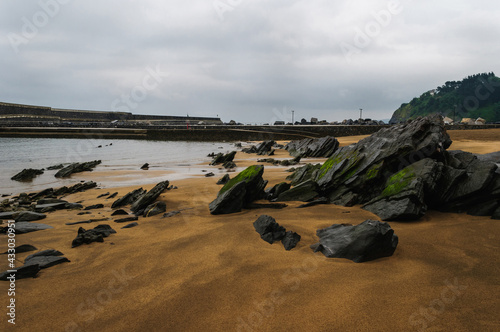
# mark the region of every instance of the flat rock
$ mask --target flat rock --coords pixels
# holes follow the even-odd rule
[[[92,205],[84,208],[84,210],[88,210],[99,209],[103,208],[105,206],[102,204],[94,204],[96,205]]]
[[[309,181],[304,182],[288,190],[281,193],[274,201],[278,202],[289,201],[299,201],[308,202],[319,196],[318,190],[318,186],[315,181],[311,180],[307,180]]]
[[[62,257],[62,253],[56,250],[50,249],[52,250],[46,250],[30,255],[26,258],[24,262],[25,266],[28,265],[39,265],[40,269],[46,268],[66,262],[71,262],[66,257]]]
[[[23,245],[18,246],[14,248],[16,254],[21,253],[37,250],[38,250],[37,248],[31,245],[27,244],[23,244]],[[1,254],[8,254],[8,251],[5,252]]]
[[[398,238],[388,223],[384,223],[374,220],[367,220],[356,226],[349,225],[335,224],[327,228],[316,231],[321,242],[311,246],[314,252],[322,252],[326,257],[333,258],[346,258],[358,263],[372,260],[384,257],[392,256],[398,244]]]
[[[21,211],[18,216],[15,218],[16,222],[18,222],[22,221],[27,222],[41,220],[47,217],[46,216],[46,215],[42,213],[33,212],[29,211]]]
[[[44,224],[29,222],[16,222],[15,225],[15,233],[18,234],[22,234],[36,231],[48,229],[52,229],[54,227]],[[0,233],[6,233],[8,229],[8,227],[2,227],[4,228],[0,228]]]
[[[35,278],[40,270],[40,267],[37,265],[25,265],[23,266],[15,269],[18,271],[15,273],[15,278],[16,280],[28,278]],[[13,274],[5,270],[5,272],[1,273],[0,274],[0,280],[7,281],[9,281],[8,277],[9,277]]]
[[[10,211],[8,212],[0,212],[0,220],[15,220],[19,214],[21,212],[14,211]]]
[[[136,216],[131,216],[133,217],[128,217],[114,220],[114,222],[118,223],[122,223],[127,222],[134,221],[138,220],[138,217]]]

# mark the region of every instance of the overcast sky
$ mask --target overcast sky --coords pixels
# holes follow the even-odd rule
[[[290,121],[292,109],[296,119],[315,117],[332,121],[359,117],[359,109],[364,108],[363,117],[387,120],[401,104],[449,80],[457,80],[481,72],[500,72],[500,2],[487,0],[455,1],[402,0],[398,1],[242,0],[109,0],[95,1],[73,0],[0,0],[0,101],[66,108],[127,111],[140,114],[219,116],[225,123],[232,119],[245,123],[265,123],[279,120]]]

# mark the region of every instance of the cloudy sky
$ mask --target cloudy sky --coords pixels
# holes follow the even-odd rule
[[[226,122],[232,119],[246,123],[265,123],[280,120],[290,121],[292,109],[296,119],[316,117],[330,121],[359,117],[359,108],[363,108],[364,117],[387,120],[399,105],[449,80],[459,80],[466,76],[481,72],[500,72],[500,2],[487,0],[451,1],[306,0],[188,0],[106,0],[100,1],[68,0],[1,0],[0,5],[0,101],[66,108],[127,111],[140,114],[219,116]]]

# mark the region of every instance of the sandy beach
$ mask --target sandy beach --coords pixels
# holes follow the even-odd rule
[[[24,279],[16,281],[16,326],[8,325],[6,313],[8,282],[0,282],[1,331],[311,331],[500,331],[500,285],[500,222],[491,218],[430,211],[419,222],[390,222],[399,238],[399,244],[393,256],[360,264],[344,259],[333,259],[314,252],[308,247],[317,242],[316,230],[340,223],[358,224],[367,219],[379,220],[377,216],[356,206],[351,208],[333,205],[322,205],[301,209],[296,208],[302,202],[290,202],[285,210],[256,209],[228,215],[211,216],[208,207],[220,188],[215,182],[226,172],[213,166],[206,166],[206,170],[214,172],[216,177],[205,178],[203,173],[190,179],[170,181],[179,189],[166,191],[159,198],[167,204],[167,211],[182,210],[180,214],[169,218],[158,216],[139,219],[137,227],[126,229],[113,221],[111,205],[114,199],[97,198],[101,193],[118,191],[118,198],[139,186],[110,188],[94,189],[64,197],[70,202],[81,202],[85,206],[103,202],[105,207],[80,216],[73,210],[56,211],[40,222],[51,225],[53,229],[16,236],[16,245],[31,244],[40,249],[58,249],[71,261],[41,271],[36,279]],[[448,131],[454,143],[449,150],[459,149],[476,153],[487,153],[500,150],[500,128],[487,130]],[[273,216],[279,224],[300,234],[302,238],[297,247],[286,252],[281,243],[269,244],[261,240],[252,223],[262,214]],[[70,248],[79,227],[92,228],[99,224],[110,224],[117,232],[102,242]],[[271,185],[284,181],[287,175],[286,168],[265,164],[264,178]],[[238,152],[234,161],[240,167],[256,164],[260,156]],[[105,222],[68,226],[64,223],[87,220],[93,218],[110,218]],[[366,136],[339,137],[342,146],[353,143]],[[0,255],[0,271],[8,270],[6,255]],[[85,173],[82,179],[91,180],[107,174]],[[275,158],[289,158],[287,151],[277,151]],[[18,265],[33,251],[17,255]],[[2,236],[0,251],[6,251],[6,237]],[[165,170],[163,180],[170,180]],[[153,177],[162,177],[158,170]]]

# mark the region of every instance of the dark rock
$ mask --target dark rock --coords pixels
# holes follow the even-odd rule
[[[290,250],[296,247],[301,238],[301,236],[295,232],[291,231],[287,231],[283,239],[281,240],[284,246],[285,250],[289,251]]]
[[[233,161],[236,154],[236,151],[233,151],[227,154],[219,153],[216,155],[214,157],[210,165],[215,165],[228,163]]]
[[[41,198],[43,199],[39,199],[37,202],[38,205],[53,204],[60,203],[64,203],[64,204],[68,203],[67,201],[59,199],[53,198]]]
[[[15,224],[14,233],[17,234],[22,234],[36,231],[48,229],[52,229],[54,227],[44,224],[28,222],[16,222]],[[5,227],[1,228],[0,226],[0,233],[4,233],[4,234],[8,231],[8,227]]]
[[[153,188],[148,192],[141,196],[135,201],[132,204],[130,210],[135,213],[145,209],[148,206],[154,202],[166,189],[169,185],[169,180],[158,183],[154,188]]]
[[[73,163],[69,165],[58,171],[55,175],[55,177],[60,178],[68,177],[75,173],[77,173],[87,171],[92,171],[97,165],[101,164],[101,160],[95,160],[95,161],[79,163]]]
[[[291,156],[296,157],[298,156],[304,158],[327,158],[331,157],[334,152],[338,149],[339,145],[338,139],[329,136],[319,138],[307,138],[300,140],[296,141],[292,141],[285,146],[285,149],[289,152]]]
[[[296,185],[304,182],[308,180],[315,179],[317,176],[319,169],[323,166],[320,164],[313,165],[311,164],[307,164],[303,166],[294,170],[293,173],[286,178],[287,180],[291,180],[291,185],[295,186]]]
[[[30,265],[38,265],[42,269],[46,268],[66,262],[71,262],[65,257],[61,257],[63,254],[59,251],[52,249],[41,251],[40,252],[30,255],[25,259],[24,264],[25,266]]]
[[[78,203],[66,203],[65,208],[66,209],[82,209],[83,207],[83,205]]]
[[[389,224],[373,220],[367,220],[356,226],[336,224],[324,229],[317,230],[317,235],[320,239],[320,242],[311,246],[314,252],[321,251],[326,257],[333,258],[346,258],[358,263],[373,260],[379,258],[391,256],[394,252],[398,243],[398,238],[394,233]]]
[[[205,173],[205,177],[212,177],[216,175],[212,172],[210,172],[206,174]]]
[[[146,207],[146,208],[143,214],[144,217],[151,217],[165,212],[166,210],[166,203],[161,201],[158,201]]]
[[[33,169],[29,168],[31,169],[25,169],[20,172],[12,177],[11,180],[18,181],[32,181],[35,177],[44,173],[44,171],[43,170]]]
[[[385,221],[392,221],[397,220],[401,221],[408,220],[416,220],[423,216],[427,210],[427,205],[425,199],[426,194],[432,194],[435,190],[436,184],[442,173],[443,164],[437,162],[430,158],[426,158],[406,167],[402,170],[389,178],[386,183],[385,188],[378,197],[364,205],[363,208],[375,214]]]
[[[245,181],[241,181],[234,185],[229,189],[221,194],[219,194],[216,199],[209,204],[209,209],[211,214],[215,215],[222,214],[228,214],[242,211],[245,196],[246,194],[246,185]]]
[[[261,239],[271,244],[275,242],[280,241],[285,237],[286,229],[278,224],[273,217],[266,215],[261,215],[253,224],[256,232],[260,234]]]
[[[13,211],[9,211],[7,212],[0,212],[0,220],[15,220],[19,214],[21,212]]]
[[[133,217],[128,217],[115,220],[113,221],[117,223],[122,223],[127,222],[134,221],[138,220],[138,217],[136,216],[131,216]]]
[[[35,278],[40,270],[40,267],[37,265],[26,265],[15,269],[18,271],[14,274],[15,276],[15,280],[23,279],[28,278]],[[7,278],[13,275],[13,273],[8,273],[10,272],[6,271],[0,274],[0,280],[6,281],[10,281]]]
[[[111,193],[108,192],[103,194],[102,194],[98,196],[97,197],[97,198],[101,198],[109,195]]]
[[[225,174],[222,178],[218,180],[216,184],[221,185],[223,185],[227,183],[228,181],[229,183],[230,178],[229,174]]]
[[[112,194],[105,199],[110,199],[115,198],[118,194],[118,192],[116,192]]]
[[[324,197],[320,197],[320,198],[314,200],[308,203],[303,204],[297,207],[298,208],[303,208],[310,207],[321,204],[329,204],[329,200],[328,199]]]
[[[63,164],[57,164],[59,165],[55,165],[47,167],[47,170],[57,170],[61,169],[65,167]]]
[[[479,160],[484,161],[496,163],[496,164],[500,164],[500,151],[495,152],[486,154],[476,154],[476,156]]]
[[[467,210],[467,214],[475,216],[493,216],[494,212],[499,208],[500,208],[500,205],[499,200],[495,199],[493,200],[480,203],[473,207]]]
[[[112,229],[109,225],[97,225],[94,229],[86,230],[81,227],[78,230],[78,234],[76,238],[72,242],[72,248],[79,246],[83,244],[89,244],[93,242],[103,242],[103,237],[107,237],[111,234],[116,233],[116,231]]]
[[[237,165],[232,161],[227,161],[229,162],[225,162],[223,165],[224,168],[227,169],[232,169],[237,167]]]
[[[146,164],[142,165],[140,169],[144,170],[148,170],[149,168],[149,164],[148,163],[144,163]]]
[[[114,202],[111,207],[114,209],[117,208],[127,205],[131,204],[138,199],[138,198],[147,193],[147,191],[141,188],[140,188],[128,193]]]
[[[114,211],[111,215],[111,216],[122,215],[128,215],[128,214],[125,210],[121,209]]]
[[[307,202],[312,200],[318,196],[318,185],[313,180],[309,180],[296,186],[288,190],[281,193],[274,201],[280,202],[287,201],[300,201]]]
[[[80,212],[76,214],[78,215],[85,215],[92,214],[92,212],[86,211],[84,212]]]
[[[128,224],[122,227],[122,229],[132,228],[139,225],[137,222],[133,222],[133,223]]]
[[[500,207],[498,207],[493,213],[492,215],[492,219],[500,220]]]
[[[249,153],[256,153],[259,155],[267,155],[271,151],[273,146],[275,145],[275,141],[269,140],[270,141],[265,141],[260,143],[256,146],[251,146],[250,148],[246,148],[242,149],[242,152]]]
[[[86,206],[84,210],[88,210],[99,209],[103,208],[105,206],[102,204],[94,204],[96,205],[92,205],[87,207]]]
[[[218,197],[210,203],[209,207],[212,214],[223,214],[237,212],[241,211],[242,208],[256,200],[263,198],[265,196],[264,189],[267,183],[262,177],[264,171],[264,167],[260,165],[255,165],[249,167],[237,175],[222,187],[218,194]],[[243,186],[239,184],[243,181]],[[238,190],[234,190],[236,186]]]
[[[290,189],[292,185],[285,182],[280,182],[282,183],[277,184],[268,190],[266,192],[266,199],[271,200],[275,199],[276,198],[282,193]]]
[[[16,219],[15,217],[16,222],[27,222],[41,220],[47,217],[46,216],[45,214],[28,211],[22,211],[24,212],[20,212]]]
[[[37,248],[33,246],[28,244],[23,244],[25,245],[21,245],[14,248],[16,254],[27,252],[31,251],[38,250]],[[1,254],[8,254],[9,252],[7,251],[5,252]]]

